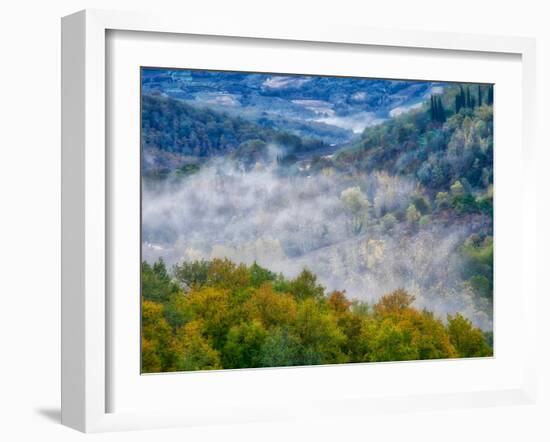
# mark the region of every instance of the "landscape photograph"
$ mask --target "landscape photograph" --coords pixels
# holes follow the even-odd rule
[[[493,85],[420,80],[350,77],[141,67],[141,373],[149,373],[493,357]]]

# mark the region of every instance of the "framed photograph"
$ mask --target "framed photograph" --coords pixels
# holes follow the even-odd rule
[[[535,246],[534,123],[534,41],[518,38],[306,26],[298,29],[240,22],[225,23],[104,11],[85,11],[63,18],[62,151],[62,423],[85,432],[269,420],[277,419],[526,403],[535,398],[534,323],[536,309]]]

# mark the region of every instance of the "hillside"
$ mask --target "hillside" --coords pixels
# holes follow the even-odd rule
[[[415,296],[415,308],[432,310],[440,319],[459,311],[484,331],[492,330],[493,286],[493,163],[492,88],[485,85],[447,85],[440,93],[431,96],[422,105],[366,129],[353,141],[335,146],[270,127],[269,120],[262,124],[215,110],[160,96],[144,96],[144,178],[157,178],[153,186],[149,180],[143,188],[142,229],[144,259],[151,264],[162,257],[170,266],[178,263],[223,258],[248,265],[256,263],[291,278],[304,267],[314,272],[327,290],[345,290],[349,297],[373,304],[384,294],[402,287]]]
[[[171,174],[185,174],[196,171],[202,163],[211,158],[231,154],[237,159],[247,164],[260,160],[268,154],[267,149],[268,144],[272,143],[283,149],[283,154],[293,154],[321,149],[326,146],[322,141],[305,138],[250,122],[243,118],[230,116],[210,109],[195,107],[180,101],[158,96],[142,95],[142,149],[143,153],[142,172],[145,177],[165,177]]]
[[[382,124],[365,129],[359,140],[343,148],[334,158],[332,164],[340,170],[359,169],[365,171],[386,171],[393,175],[403,175],[416,179],[430,191],[448,190],[452,184],[458,181],[466,188],[476,191],[485,191],[492,185],[493,175],[493,121],[492,86],[459,86],[445,90],[444,94],[437,96],[420,108],[401,115]]]
[[[378,123],[410,108],[425,100],[434,91],[442,90],[445,86],[441,83],[361,78],[330,77],[260,73],[223,72],[188,70],[172,70],[144,68],[142,72],[142,90],[145,95],[157,94],[196,106],[200,106],[235,116],[239,116],[255,123],[301,136],[320,139],[329,144],[341,144],[356,138],[366,126]]]

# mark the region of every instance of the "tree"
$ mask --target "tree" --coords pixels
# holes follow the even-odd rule
[[[486,299],[492,302],[493,288],[493,238],[489,236],[482,238],[469,237],[460,250],[462,260],[461,277],[466,280],[475,292]]]
[[[228,259],[213,259],[210,264],[207,274],[207,285],[214,286],[234,291],[247,287],[251,281],[251,274],[247,267],[243,264],[237,265]]]
[[[261,323],[255,319],[248,323],[244,323],[231,327],[228,333],[223,353],[223,364],[224,368],[250,368],[262,366],[262,348],[268,333]]]
[[[253,292],[249,299],[245,303],[243,307],[246,317],[258,321],[266,327],[286,325],[294,321],[296,317],[297,305],[294,297],[288,294],[283,294],[275,292],[271,284],[266,283]],[[307,289],[300,289],[300,294],[303,295]],[[315,294],[311,294],[311,296],[320,296]]]
[[[490,356],[492,334],[482,332],[461,315],[449,316],[446,325],[430,312],[413,307],[415,297],[402,288],[381,297],[372,308],[368,303],[348,299],[344,291],[335,290],[326,295],[315,274],[305,268],[296,278],[289,280],[255,264],[251,266],[237,265],[229,260],[201,261],[199,266],[178,266],[187,275],[202,275],[202,284],[193,283],[187,291],[179,290],[162,303],[143,299],[141,324],[142,370],[148,373],[229,368],[324,364],[369,361],[387,361],[480,356]],[[489,291],[488,279],[493,269],[485,265],[492,260],[492,242],[490,238],[471,236],[461,250],[465,265],[461,276],[475,289]],[[160,265],[141,268],[166,281],[169,277]]]
[[[180,328],[177,332],[175,337],[173,346],[175,354],[174,371],[205,370],[219,369],[222,368],[220,361],[219,353],[213,348],[203,335],[203,323],[199,320],[195,320]]]
[[[420,227],[428,225],[431,221],[431,219],[430,215],[422,215],[419,220],[418,222]]]
[[[152,266],[145,261],[142,262],[141,271],[141,283],[142,297],[146,300],[163,303],[168,301],[171,296],[179,291],[177,284],[173,283],[171,278],[162,259],[158,259]]]
[[[391,293],[382,297],[374,307],[378,321],[368,323],[364,331],[371,340],[369,347],[370,360],[394,360],[431,359],[456,357],[457,353],[451,343],[443,324],[429,312],[416,310],[410,306],[416,298],[400,288]]]
[[[413,197],[412,202],[417,209],[420,213],[421,215],[425,215],[430,213],[431,211],[431,206],[429,201],[425,196],[421,195],[415,195],[417,196]]]
[[[470,92],[470,87],[468,86],[466,86],[466,107],[473,108],[474,106],[474,100],[471,93]]]
[[[351,219],[351,229],[354,234],[360,234],[362,231],[368,217],[368,209],[370,204],[367,198],[358,186],[345,189],[341,193],[340,198],[347,212]]]
[[[206,283],[211,264],[211,262],[203,260],[192,261],[191,262],[185,261],[180,264],[176,264],[173,270],[175,278],[179,281],[182,286],[189,288],[193,286],[201,286]]]
[[[483,334],[480,329],[473,327],[471,321],[465,318],[459,313],[454,316],[448,315],[447,320],[447,329],[451,342],[458,352],[460,357],[480,357],[492,355],[492,350],[487,343]]]
[[[374,306],[374,310],[376,314],[381,315],[393,314],[401,312],[406,309],[409,308],[416,298],[412,295],[411,295],[404,289],[400,288],[392,292],[381,297],[378,301]]]
[[[456,113],[460,113],[458,112],[463,108],[467,106],[467,101],[466,93],[464,89],[463,85],[460,85],[459,91],[455,97],[455,109]]]
[[[450,200],[448,192],[438,192],[435,199],[436,209],[441,210],[448,209],[450,206]]]
[[[431,95],[430,102],[430,115],[432,120],[443,123],[446,121],[446,117],[444,108],[442,102],[441,95]]]
[[[415,205],[411,203],[408,207],[406,211],[406,218],[408,223],[412,225],[415,225],[420,219],[421,215]]]
[[[166,321],[163,314],[164,309],[162,304],[147,300],[142,301],[142,320],[141,329],[142,351],[142,371],[148,373],[155,372],[168,371],[172,369],[173,363],[172,333],[170,327]]]
[[[397,221],[396,217],[391,213],[388,213],[383,216],[381,220],[382,226],[385,231],[389,231],[396,225]]]
[[[293,336],[287,327],[276,327],[271,329],[269,334],[263,343],[260,356],[261,360],[261,366],[268,367],[299,365],[299,347],[297,338]]]
[[[234,319],[239,312],[232,309],[230,301],[231,297],[229,290],[216,287],[206,287],[191,290],[187,297],[185,308],[190,317],[201,320],[201,324],[205,334],[210,337],[214,348],[220,350],[223,346],[226,335]]]
[[[307,298],[322,299],[324,296],[324,287],[317,283],[317,276],[307,269],[304,269],[295,279],[291,280],[288,286],[289,293],[291,293],[296,299],[300,300],[309,299]]]
[[[262,267],[255,262],[254,262],[250,269],[251,282],[254,287],[259,287],[266,282],[275,280],[277,276],[276,274]]]
[[[465,191],[464,187],[460,181],[454,181],[456,182],[452,184],[450,188],[451,194],[453,198],[460,198],[464,196],[465,195]]]
[[[345,297],[345,292],[336,290],[331,293],[328,298],[328,304],[336,313],[341,314],[348,312],[352,303]]]
[[[480,83],[478,86],[478,107],[481,107],[482,105],[482,89]]]
[[[312,298],[308,298],[299,304],[296,320],[293,327],[293,331],[299,339],[299,346],[298,357],[299,363],[307,365],[311,364],[338,363],[346,362],[346,355],[342,352],[341,348],[346,338],[338,326],[335,316],[328,311],[324,310],[321,305]]]

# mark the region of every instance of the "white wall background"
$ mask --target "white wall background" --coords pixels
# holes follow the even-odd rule
[[[550,31],[545,2],[533,0],[511,2],[468,0],[449,2],[433,0],[394,0],[390,1],[340,0],[333,2],[286,0],[267,1],[221,0],[170,1],[166,0],[51,0],[7,0],[0,13],[0,249],[0,439],[7,441],[30,440],[82,441],[86,436],[59,425],[60,387],[60,23],[60,17],[84,8],[167,11],[180,14],[245,15],[252,20],[293,21],[353,24],[385,28],[399,28],[535,36],[538,44],[539,202],[544,204],[539,213],[539,275],[544,276],[544,251],[548,249],[548,234],[543,226],[550,225],[548,172],[549,148],[545,135],[550,117],[546,104],[550,102]],[[540,397],[537,405],[531,406],[370,416],[363,419],[351,419],[173,430],[94,435],[94,441],[148,441],[155,437],[170,440],[278,441],[283,440],[431,440],[460,441],[469,440],[528,441],[549,440],[550,391],[549,324],[543,322],[550,305],[541,286],[539,333],[540,363]]]

